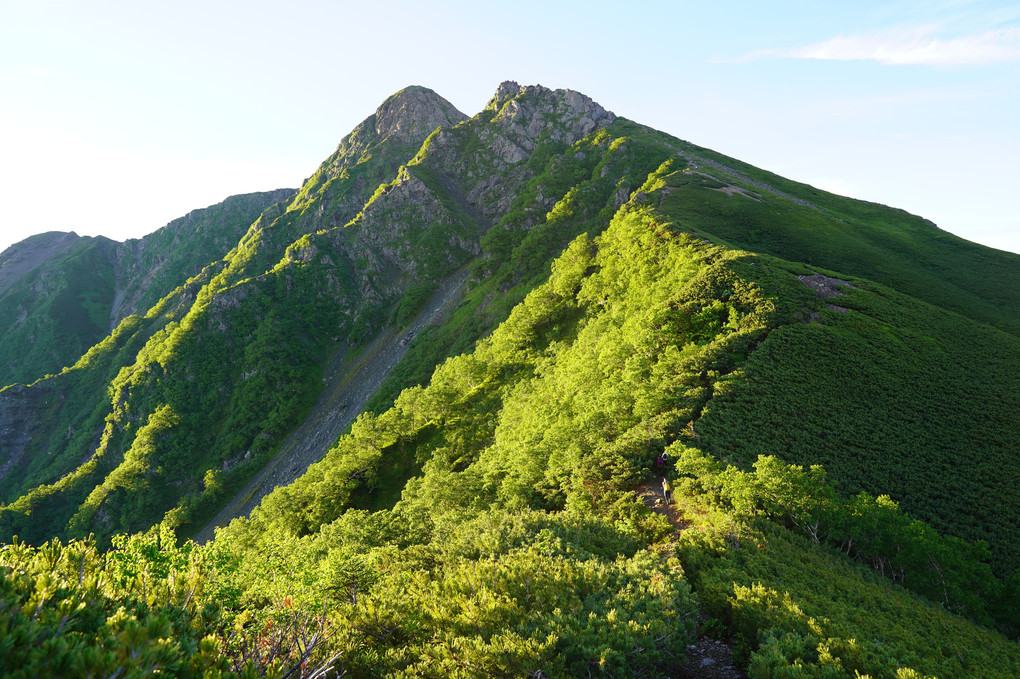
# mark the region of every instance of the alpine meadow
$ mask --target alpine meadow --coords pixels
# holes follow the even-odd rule
[[[391,96],[347,136],[301,187],[231,197],[127,243],[55,232],[34,236],[0,253],[0,430],[0,672],[3,676],[418,677],[727,677],[1016,678],[1020,665],[1020,256],[971,243],[901,210],[826,193],[617,116],[583,94],[506,81],[472,118],[429,89],[411,86]]]

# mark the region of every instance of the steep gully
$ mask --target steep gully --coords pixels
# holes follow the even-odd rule
[[[241,490],[195,537],[196,542],[204,543],[212,539],[216,528],[227,525],[232,519],[248,515],[276,487],[289,484],[302,475],[311,464],[320,460],[336,440],[363,410],[368,400],[379,388],[391,370],[403,357],[411,340],[425,327],[439,323],[453,309],[460,298],[469,272],[465,268],[448,278],[404,331],[385,327],[358,356],[349,356],[346,347],[340,347],[329,362],[324,379],[326,383],[318,400],[304,422],[288,436],[273,459],[248,482]]]

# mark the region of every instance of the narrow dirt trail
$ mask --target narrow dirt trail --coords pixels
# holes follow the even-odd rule
[[[734,648],[732,642],[719,640],[699,633],[696,639],[687,647],[685,661],[675,667],[673,676],[679,679],[746,679],[746,675],[733,659]],[[664,500],[662,489],[662,475],[654,474],[652,478],[634,489],[639,499],[654,512],[665,517],[678,533],[689,527],[691,522],[685,520],[676,503],[667,504]],[[707,618],[702,614],[699,618],[699,629]]]
[[[640,500],[655,513],[665,516],[671,525],[678,531],[685,529],[688,524],[684,520],[675,503],[665,504],[662,491],[662,476],[656,473],[650,480],[635,488],[635,492]]]
[[[425,327],[439,323],[459,300],[468,275],[467,270],[461,270],[446,280],[404,332],[386,327],[358,356],[349,356],[346,347],[341,347],[331,358],[325,372],[325,387],[308,416],[282,443],[278,452],[194,538],[196,542],[205,543],[214,537],[215,528],[227,525],[234,518],[249,515],[265,496],[277,487],[291,483],[305,472],[309,465],[321,459],[340,435],[363,410],[368,400],[379,388],[390,371],[403,357],[411,340]]]

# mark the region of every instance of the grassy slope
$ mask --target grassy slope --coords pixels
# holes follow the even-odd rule
[[[1011,562],[1017,541],[1010,514],[995,511],[994,501],[1010,506],[1015,466],[1004,452],[1016,448],[1008,419],[1018,399],[1003,367],[1017,364],[1015,336],[972,322],[977,319],[1015,332],[1014,258],[979,247],[954,248],[927,224],[897,211],[825,195],[717,156],[731,170],[703,162],[709,154],[621,121],[603,138],[533,156],[535,176],[521,191],[524,197],[482,243],[488,259],[477,266],[478,285],[450,325],[422,341],[417,361],[377,402],[379,418],[363,418],[322,464],[293,486],[270,497],[253,527],[298,536],[342,518],[349,507],[393,508],[399,517],[417,513],[450,524],[449,506],[472,512],[489,502],[510,511],[529,506],[557,510],[583,499],[600,511],[640,476],[657,449],[687,432],[710,451],[746,465],[762,452],[781,454],[798,463],[825,462],[840,491],[893,492],[912,513],[967,538],[990,537],[1000,569]],[[544,277],[547,258],[578,233],[602,231],[621,187],[625,196],[639,175],[678,151],[687,162],[656,171],[593,261],[583,238],[558,261],[553,279],[513,308]],[[243,313],[227,318],[234,341],[248,341],[245,360],[255,366],[277,358],[271,345],[283,335],[295,346],[316,333],[290,320]],[[863,290],[834,300],[850,312],[831,311],[793,276],[824,265],[851,277]],[[278,282],[260,277],[260,313],[288,297],[291,286],[320,281],[295,258],[314,238],[290,250]],[[510,319],[479,352],[444,364],[428,389],[405,392],[392,411],[385,408],[400,386],[421,381],[422,373],[508,315]],[[811,266],[710,247],[679,235],[683,231],[753,246]],[[232,403],[230,418],[244,417],[263,390],[279,390],[280,384],[266,377]],[[181,390],[138,369],[117,381],[135,380],[141,393]],[[237,271],[252,274],[275,262],[271,247],[249,258],[240,248]],[[300,213],[314,211],[310,199],[267,235],[288,243]],[[529,218],[529,200],[539,193],[561,197],[543,219]],[[154,419],[158,406],[143,424],[156,440],[173,419]],[[121,511],[132,510],[131,485],[112,486]],[[427,166],[411,171],[437,191],[444,182]],[[865,280],[865,276],[909,291],[937,309]],[[185,344],[152,348],[161,365]],[[766,190],[755,181],[813,204],[805,206]],[[818,605],[818,616],[846,605],[836,600]],[[392,486],[417,473],[398,500]],[[758,639],[747,648],[787,652]],[[758,197],[724,194],[727,183]],[[810,598],[808,585],[790,578],[799,594]],[[302,365],[286,390],[301,388]],[[240,430],[224,420],[214,434]],[[920,387],[912,392],[901,389],[904,379]],[[914,659],[898,657],[889,662],[916,665]],[[768,629],[759,619],[746,629]]]
[[[407,357],[369,408],[381,412],[403,387],[426,382],[431,369],[447,356],[464,351],[509,314],[512,307],[545,278],[546,263],[578,232],[600,233],[618,203],[660,162],[675,156],[674,171],[690,164],[696,173],[661,171],[659,188],[649,185],[656,207],[684,228],[719,240],[746,244],[818,265],[833,266],[915,291],[937,305],[970,311],[973,316],[1008,328],[1015,317],[1009,257],[977,246],[958,248],[956,261],[947,252],[951,244],[929,225],[902,212],[823,194],[620,119],[604,133],[571,146],[549,141],[539,144],[525,165],[531,177],[520,190],[516,201],[482,240],[482,256],[475,264],[475,284],[450,324],[417,337]],[[269,351],[266,341],[282,332],[309,356],[309,325],[273,315],[256,334],[252,332],[270,308],[286,297],[295,281],[316,278],[293,258],[338,247],[330,233],[346,220],[344,205],[356,210],[372,192],[372,186],[414,152],[413,144],[389,144],[377,138],[370,118],[313,177],[285,213],[250,233],[231,256],[231,264],[213,286],[224,292],[240,281],[260,289],[244,312],[231,313],[238,342],[257,340],[246,351],[246,361],[282,360],[289,351]],[[301,359],[282,369],[290,376],[247,384],[229,404],[230,414],[183,437],[178,445],[218,450],[207,457],[220,464],[265,436],[274,439],[314,396],[314,366]],[[435,163],[428,139],[410,163],[408,177],[420,178],[455,221],[469,223],[474,217],[463,203],[462,171],[484,176],[495,168],[477,132],[493,119],[489,111],[452,129],[443,150],[449,153],[451,136],[458,156],[470,158],[463,168]],[[133,368],[137,404],[130,407],[145,412],[174,401],[189,410],[196,371],[217,375],[224,367],[190,360],[192,366],[167,370],[163,363],[155,377],[143,377],[150,368]],[[345,280],[340,284],[350,295],[358,284],[375,299],[352,320],[359,337],[382,321],[389,310],[384,272],[373,271],[376,282]],[[311,393],[280,409],[257,406],[259,389],[286,383],[308,385]],[[56,446],[59,459],[66,461],[76,456],[58,435],[82,423],[77,414],[36,444],[37,449]],[[416,256],[430,271],[446,249],[445,232],[441,228]],[[177,347],[185,330],[197,337],[203,331],[196,315],[184,328],[169,327]],[[68,471],[63,463],[49,473],[33,468],[33,481],[51,481]],[[727,182],[759,197],[757,201],[715,190]],[[814,206],[804,206],[760,187],[762,182]],[[974,261],[984,263],[985,288],[974,283]],[[330,228],[288,247],[300,233],[325,226]],[[75,413],[101,411],[73,397]],[[250,414],[251,409],[268,411],[269,427]],[[88,436],[97,437],[103,423],[91,422]],[[341,262],[348,253],[342,242],[333,260]],[[229,432],[229,445],[220,446],[217,432]],[[159,386],[170,379],[185,380],[184,385]],[[360,257],[354,267],[375,265]],[[921,516],[937,519],[915,506]]]
[[[805,538],[773,526],[744,524],[706,505],[701,498],[683,497],[680,501],[691,524],[678,540],[682,562],[707,615],[711,616],[710,633],[733,638],[742,664],[749,665],[749,676],[843,677],[857,672],[875,677],[896,677],[900,668],[911,668],[920,674],[906,677],[973,677],[1006,679],[1020,674],[1020,649],[1015,642],[949,613]]]
[[[513,308],[548,277],[549,265],[572,239],[584,232],[593,237],[606,229],[617,207],[654,169],[671,155],[671,150],[647,135],[627,136],[631,128],[612,126],[602,133],[584,139],[571,146],[541,145],[526,163],[534,175],[524,186],[508,212],[482,239],[482,256],[475,261],[470,289],[451,319],[441,327],[427,329],[411,343],[407,357],[397,366],[378,393],[369,402],[368,411],[379,412],[388,408],[403,388],[427,383],[435,367],[449,357],[470,351],[478,339],[486,335],[507,318]],[[545,215],[535,208],[538,194],[557,198]]]
[[[243,617],[296,606],[327,613],[342,633],[335,640],[353,671],[469,672],[473,662],[490,672],[575,674],[605,661],[620,676],[643,669],[671,672],[667,653],[682,654],[691,610],[680,570],[651,561],[634,540],[670,545],[666,535],[627,493],[663,447],[676,439],[727,456],[750,462],[758,450],[777,453],[768,424],[759,434],[747,422],[769,421],[737,406],[770,406],[752,391],[759,387],[792,410],[777,424],[791,451],[803,440],[816,445],[835,436],[834,450],[850,448],[860,432],[803,420],[823,393],[836,403],[828,418],[859,406],[845,395],[862,388],[885,410],[858,413],[908,450],[916,469],[925,464],[935,440],[925,417],[970,396],[972,361],[995,376],[976,397],[1015,403],[1015,392],[994,360],[1014,366],[1014,338],[857,278],[860,291],[833,300],[851,311],[832,311],[793,275],[809,271],[805,266],[704,243],[683,231],[712,234],[722,208],[751,200],[714,191],[712,180],[663,168],[647,181],[642,192],[596,243],[581,235],[556,262],[550,279],[525,296],[545,276],[545,255],[583,230],[601,230],[612,187],[595,186],[603,202],[580,201],[568,191],[544,221],[520,224],[530,249],[487,241],[494,288],[482,282],[428,354],[439,358],[456,343],[451,328],[471,328],[476,335],[506,312],[510,317],[470,354],[446,361],[427,387],[405,390],[391,407],[361,418],[325,459],[295,484],[271,494],[250,521],[237,521],[210,547],[226,578],[209,586]],[[812,545],[758,516],[770,500],[751,486],[736,488],[747,514],[724,513],[713,488],[684,500],[697,526],[680,537],[680,553],[706,611],[739,637],[753,676],[841,676],[855,670],[876,676],[1014,676],[1020,663],[1016,645],[918,599],[819,545]],[[635,638],[652,640],[664,592],[679,593],[682,606],[668,605],[672,635],[648,669],[634,665]],[[977,420],[960,443],[975,458],[994,454],[1011,433],[995,412],[989,422]],[[889,458],[838,455],[829,474],[845,492],[850,478],[883,478]],[[571,149],[559,163],[574,157],[581,184],[605,178]],[[928,380],[908,399],[893,387],[903,379]],[[926,280],[907,258],[889,260],[905,267],[908,281]],[[790,220],[809,207],[776,203]],[[832,235],[830,257],[851,257]],[[662,146],[637,164],[660,161]],[[794,233],[784,247],[794,250],[803,239]],[[984,491],[965,482],[961,495]],[[822,392],[794,388],[815,381]],[[980,290],[963,296],[980,305]],[[262,339],[278,336],[272,323]],[[895,430],[880,420],[895,415]]]
[[[679,223],[734,246],[873,280],[893,288],[899,292],[1015,334],[1020,334],[1020,256],[972,243],[937,228],[932,223],[904,211],[872,203],[840,197],[782,177],[686,142],[675,142],[684,159],[675,169],[692,168],[691,173],[677,175],[667,181],[672,188],[660,207]],[[755,199],[711,189],[728,185],[742,188]],[[790,196],[806,204],[792,202],[784,196]]]
[[[727,397],[714,402],[697,426],[707,448],[747,465],[760,454],[772,453],[801,464],[824,463],[835,485],[848,496],[862,491],[893,496],[910,513],[953,535],[991,543],[997,570],[1008,573],[1020,550],[1015,530],[1019,469],[1010,455],[1019,443],[1011,415],[1020,409],[1020,395],[1008,369],[1020,359],[1020,345],[1015,336],[972,321],[976,318],[1008,329],[1016,318],[1013,256],[969,243],[957,248],[956,239],[903,212],[818,192],[715,155],[715,159],[825,210],[799,205],[714,168],[706,169],[760,196],[761,202],[715,189],[722,184],[693,173],[663,170],[646,200],[684,229],[715,237],[721,230],[730,239],[756,240],[764,249],[814,261],[815,267],[774,263],[794,273],[809,274],[833,262],[920,291],[927,304],[878,284],[852,279],[872,290],[828,300],[859,313],[829,310],[817,299],[804,307],[799,323],[778,329],[745,369],[727,380]],[[456,330],[479,320],[469,304],[461,312],[460,322],[423,338],[413,348],[415,364],[407,360],[374,404],[377,412],[395,395],[395,387],[423,382],[441,347],[453,354],[468,347]],[[967,318],[943,309],[969,310]],[[935,262],[946,275],[933,277]]]
[[[784,255],[786,262],[765,263],[796,274],[831,273],[864,289],[825,300],[841,309],[829,309],[817,299],[802,309],[801,322],[777,329],[742,371],[730,376],[696,428],[706,449],[746,465],[762,454],[776,454],[799,464],[824,464],[837,487],[844,493],[889,494],[913,514],[951,534],[992,544],[997,569],[1007,573],[1020,559],[1020,541],[1015,533],[1019,468],[1010,453],[1020,445],[1020,433],[1011,425],[1020,406],[1020,391],[1008,368],[1020,361],[1020,344],[1015,335],[977,321],[1015,331],[1017,286],[1015,256],[970,244],[953,249],[956,239],[900,211],[831,196],[717,156],[742,172],[818,207],[795,204],[703,162],[696,170],[669,168],[653,184],[647,201],[683,228]],[[703,169],[753,193],[761,200],[721,192],[721,183],[697,173]],[[883,285],[846,274],[871,275]],[[911,298],[902,290],[924,293]],[[848,267],[829,271],[820,266]],[[789,264],[799,259],[813,265]]]

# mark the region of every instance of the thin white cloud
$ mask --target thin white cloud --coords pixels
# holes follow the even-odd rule
[[[988,30],[979,34],[953,38],[935,37],[936,26],[922,26],[914,28],[882,31],[873,33],[841,36],[804,47],[787,50],[772,50],[766,53],[757,53],[756,57],[771,56],[805,59],[849,61],[873,61],[890,65],[928,65],[939,66],[962,65],[979,65],[1020,59],[1020,27]]]

